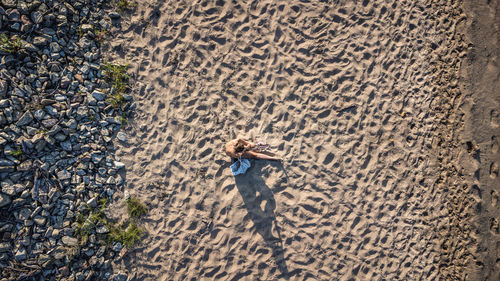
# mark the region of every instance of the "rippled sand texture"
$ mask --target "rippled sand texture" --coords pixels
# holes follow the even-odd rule
[[[448,223],[443,191],[435,187],[437,165],[430,151],[438,118],[430,108],[436,95],[431,83],[429,55],[444,40],[436,23],[454,21],[448,14],[430,10],[425,1],[287,1],[144,1],[114,29],[110,50],[131,63],[136,80],[137,111],[128,131],[128,143],[120,148],[120,155],[127,166],[128,190],[146,202],[151,209],[144,223],[149,235],[121,263],[142,280],[276,280],[287,276],[292,280],[431,280],[439,277],[440,241],[433,231]],[[283,163],[255,160],[247,175],[234,177],[229,170],[229,158],[223,154],[223,144],[229,140],[230,127],[239,135],[256,140],[267,140],[284,159]]]

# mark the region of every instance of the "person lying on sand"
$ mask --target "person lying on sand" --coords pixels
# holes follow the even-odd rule
[[[240,138],[237,138],[230,141],[226,144],[225,150],[226,154],[232,158],[251,158],[269,160],[280,160],[280,158],[273,155],[272,153],[260,151],[259,146],[261,145],[258,143],[252,143],[248,141],[244,140]]]

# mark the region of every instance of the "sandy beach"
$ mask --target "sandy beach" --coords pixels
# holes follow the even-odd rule
[[[498,280],[500,276],[499,180],[498,176],[500,124],[499,64],[499,1],[466,2],[452,1],[145,1],[113,23],[111,30],[112,38],[102,47],[111,59],[130,63],[136,109],[125,130],[127,142],[115,142],[118,157],[126,166],[124,190],[115,194],[114,201],[119,203],[125,191],[141,199],[150,210],[142,222],[147,232],[142,242],[123,257],[115,259],[113,267],[128,271],[135,280]],[[283,161],[250,160],[252,166],[245,175],[233,176],[229,168],[231,163],[223,149],[232,128],[238,136],[251,140],[267,142]]]

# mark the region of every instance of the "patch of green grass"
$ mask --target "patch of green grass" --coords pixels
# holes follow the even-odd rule
[[[49,129],[43,128],[45,129],[37,130],[36,133],[38,134],[42,134],[44,136],[47,134],[48,130]]]
[[[114,226],[110,227],[110,232],[108,236],[108,239],[113,242],[119,242],[126,246],[130,248],[138,242],[139,242],[142,236],[146,231],[142,228],[137,226],[134,219],[131,219],[126,227],[122,226]]]
[[[10,152],[11,155],[15,157],[23,155],[23,152],[21,148],[19,147],[17,147],[16,150],[11,151],[13,152]]]
[[[84,35],[85,34],[82,28],[80,27],[79,26],[76,30],[76,32],[78,36],[78,38],[82,38]]]
[[[131,218],[137,218],[147,213],[147,210],[145,206],[137,199],[133,197],[130,197],[130,198],[126,200],[127,205],[127,209],[128,213]]]
[[[107,98],[107,102],[113,106],[114,108],[118,108],[122,106],[121,105],[125,103],[126,101],[122,93],[120,92],[115,92]]]
[[[108,62],[101,66],[101,69],[107,80],[112,83],[112,88],[111,93],[107,100],[113,107],[117,108],[126,103],[126,101],[123,95],[128,89],[128,81],[130,77],[127,72],[129,65],[127,64],[115,64]]]
[[[97,42],[102,43],[107,35],[109,34],[109,31],[105,29],[101,28],[102,29],[95,29],[94,32],[96,41],[99,41]]]
[[[76,234],[82,244],[86,241],[88,236],[94,227],[101,225],[108,225],[108,222],[105,217],[104,211],[108,202],[108,198],[104,198],[99,200],[98,207],[93,209],[87,206],[88,214],[85,215],[81,213],[77,215],[77,227]]]
[[[125,114],[124,112],[119,118],[119,120],[122,126],[124,126],[128,124],[128,120],[126,115]]]
[[[117,225],[106,220],[104,213],[108,203],[108,198],[103,198],[98,201],[98,207],[94,208],[88,207],[86,212],[77,215],[77,228],[75,233],[82,245],[86,243],[88,236],[95,227],[105,225],[109,230],[109,232],[104,239],[109,242],[119,242],[128,247],[131,247],[137,243],[145,232],[145,230],[137,225],[135,219],[147,212],[145,207],[136,199],[128,200],[126,201],[128,210],[129,218],[122,224]]]
[[[137,3],[133,1],[125,0],[115,0],[113,3],[113,5],[120,13],[130,9],[132,9],[137,6]]]
[[[22,45],[20,37],[14,36],[9,39],[5,33],[1,33],[3,34],[0,34],[0,51],[11,53],[15,53],[19,51],[21,49]]]

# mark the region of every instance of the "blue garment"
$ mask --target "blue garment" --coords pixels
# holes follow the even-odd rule
[[[233,163],[230,167],[232,174],[236,176],[237,175],[246,173],[247,169],[251,166],[250,161],[247,159],[238,159],[237,161]]]

